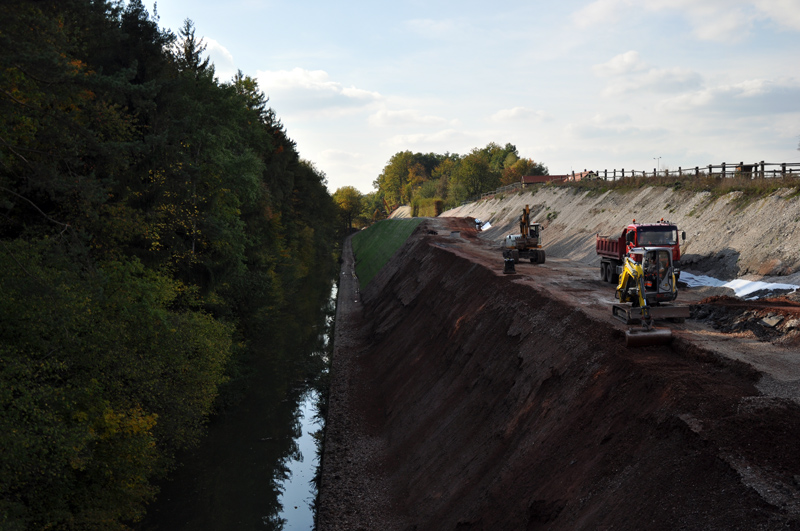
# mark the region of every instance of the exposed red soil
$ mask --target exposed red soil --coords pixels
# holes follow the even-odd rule
[[[570,264],[526,265],[526,274],[505,275],[497,247],[480,242],[468,220],[435,220],[425,222],[361,295],[357,293],[349,261],[344,264],[339,294],[330,404],[317,515],[319,530],[384,529],[417,530],[466,529],[637,529],[800,529],[800,407],[795,400],[763,395],[756,385],[762,375],[750,365],[717,354],[693,341],[693,325],[677,326],[672,344],[627,350],[620,324],[612,321],[601,283],[573,277]]]
[[[704,299],[691,307],[692,316],[696,319],[709,321],[713,327],[726,333],[747,334],[761,341],[780,345],[800,352],[800,304],[782,297],[778,298],[748,301],[726,296],[716,296]]]
[[[795,302],[783,297],[756,300],[750,301],[728,296],[715,296],[708,297],[700,301],[699,304],[712,304],[722,306],[727,306],[760,311],[774,311],[786,315],[796,315],[800,314],[800,303]]]

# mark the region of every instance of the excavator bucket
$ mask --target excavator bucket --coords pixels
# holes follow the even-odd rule
[[[672,332],[668,329],[661,329],[642,327],[635,327],[625,331],[626,343],[626,347],[642,347],[647,346],[662,345],[670,343],[672,339]]]

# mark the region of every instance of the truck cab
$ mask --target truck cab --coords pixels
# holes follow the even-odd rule
[[[676,279],[680,277],[681,263],[681,257],[680,242],[686,239],[686,232],[679,233],[676,225],[662,218],[659,222],[647,224],[636,223],[635,219],[623,229],[621,236],[617,237],[596,235],[596,253],[601,258],[600,271],[600,279],[606,282],[616,284],[619,276],[622,272],[625,256],[634,248],[658,247],[667,248],[672,255],[671,257]]]
[[[635,220],[623,230],[623,234],[626,244],[626,253],[635,247],[660,247],[667,248],[671,251],[672,257],[672,264],[677,279],[680,275],[681,254],[680,247],[680,241],[685,240],[686,236],[685,232],[680,232],[681,240],[679,240],[679,233],[676,225],[662,218],[660,221],[650,224],[637,224]]]

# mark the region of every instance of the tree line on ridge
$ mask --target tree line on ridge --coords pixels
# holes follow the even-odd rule
[[[334,194],[334,199],[339,206],[343,224],[348,227],[353,225],[360,226],[387,216],[394,207],[401,205],[411,205],[414,215],[431,215],[435,202],[443,209],[455,207],[466,200],[505,185],[519,182],[525,175],[548,175],[548,167],[529,158],[522,158],[515,145],[508,143],[503,147],[493,142],[482,148],[475,148],[466,155],[453,154],[416,153],[406,150],[393,155],[373,184],[375,191],[363,195],[353,186],[340,187]]]

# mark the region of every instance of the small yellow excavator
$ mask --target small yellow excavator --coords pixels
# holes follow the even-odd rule
[[[654,319],[668,319],[674,322],[683,322],[689,315],[689,308],[685,306],[676,306],[669,304],[676,299],[678,294],[671,249],[663,247],[638,247],[632,249],[625,255],[623,268],[615,294],[621,304],[613,304],[612,314],[629,325],[638,322],[643,326],[632,328],[626,331],[626,347],[636,347],[669,343],[673,337],[670,329],[658,329],[653,326]]]

